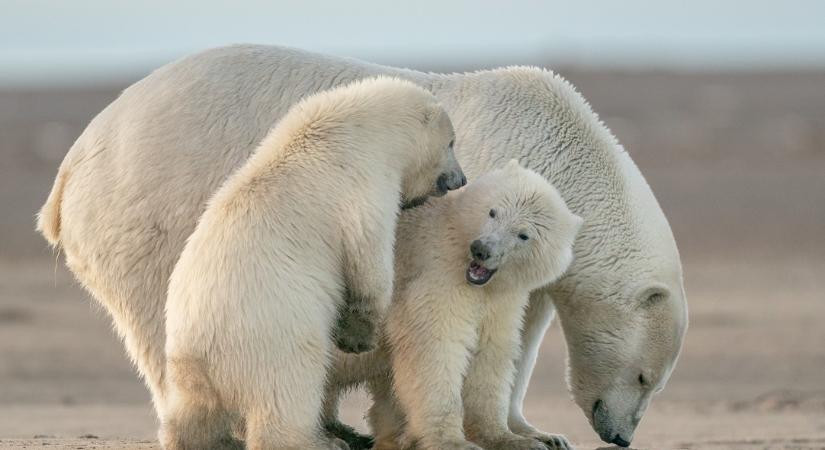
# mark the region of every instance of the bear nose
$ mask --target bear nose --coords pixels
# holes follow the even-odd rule
[[[611,443],[621,447],[629,447],[630,443],[622,438],[621,436],[617,434]]]
[[[489,247],[483,243],[479,239],[472,242],[470,249],[472,256],[479,261],[484,261],[489,259],[491,253]]]
[[[467,180],[462,171],[451,171],[440,174],[436,181],[436,186],[439,193],[443,194],[451,190],[455,190],[467,184]]]

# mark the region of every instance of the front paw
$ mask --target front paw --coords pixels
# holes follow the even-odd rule
[[[550,434],[535,430],[534,430],[524,436],[537,440],[542,443],[546,449],[555,450],[574,450],[574,447],[570,443],[565,436],[558,434]]]
[[[344,352],[349,353],[363,353],[374,349],[376,345],[376,331],[375,321],[373,315],[349,308],[344,308],[340,313],[334,332],[334,337],[337,347]]]

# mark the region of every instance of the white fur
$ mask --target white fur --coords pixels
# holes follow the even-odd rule
[[[206,51],[169,64],[132,86],[94,119],[63,161],[53,189],[39,216],[38,227],[52,244],[59,243],[74,274],[110,312],[129,353],[148,384],[157,407],[164,403],[164,305],[167,279],[208,198],[230,172],[244,162],[274,122],[298,99],[326,88],[373,75],[386,74],[407,78],[431,90],[446,108],[457,130],[456,154],[471,179],[515,157],[554,183],[572,211],[586,220],[574,250],[576,260],[562,281],[532,294],[522,334],[524,348],[511,401],[510,426],[515,430],[540,434],[522,417],[521,406],[543,334],[557,309],[568,341],[571,391],[589,419],[594,399],[615,391],[611,412],[616,429],[628,434],[634,415],[644,411],[642,399],[664,384],[677,358],[687,321],[679,257],[668,223],[639,170],[582,98],[566,81],[546,70],[519,67],[452,75],[426,74],[279,47],[236,46]],[[663,289],[659,309],[642,308],[648,287]],[[642,370],[650,374],[651,385],[642,387],[632,382]],[[660,342],[648,330],[668,332],[672,339]]]
[[[389,303],[392,291],[394,226],[401,197],[414,198],[428,195],[445,166],[453,135],[449,121],[430,93],[407,81],[379,77],[316,94],[295,105],[269,134],[245,164],[227,179],[210,201],[171,275],[166,309],[167,401],[162,412],[162,442],[167,449],[212,449],[231,439],[234,422],[244,424],[246,446],[250,449],[288,448],[303,449],[338,448],[320,433],[319,422],[331,349],[331,334],[340,310],[352,309],[368,320],[377,320]]]
[[[376,449],[386,450],[414,443],[417,448],[431,450],[476,448],[464,436],[490,450],[547,449],[539,440],[512,433],[508,427],[507,419],[516,359],[520,352],[519,334],[530,291],[556,280],[572,261],[572,245],[582,220],[570,212],[557,192],[540,176],[513,161],[504,168],[485,174],[465,189],[404,214],[399,222],[398,230],[403,239],[398,242],[395,255],[396,279],[395,291],[384,328],[385,346],[381,351],[390,354],[393,390],[388,376],[376,376],[370,384],[375,403],[369,415],[377,438]],[[465,272],[471,260],[471,242],[486,242],[491,255],[484,265],[498,270],[484,286],[474,286],[465,279]],[[491,209],[495,211],[495,218],[487,215]]]

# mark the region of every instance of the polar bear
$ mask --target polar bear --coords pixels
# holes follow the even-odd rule
[[[374,403],[369,415],[378,450],[405,448],[413,444],[420,450],[461,450],[480,449],[467,438],[489,450],[543,450],[546,446],[538,440],[513,433],[508,428],[507,415],[520,344],[519,335],[530,292],[557,279],[571,263],[573,244],[582,219],[570,212],[560,195],[541,175],[520,167],[514,159],[504,168],[487,173],[463,189],[404,214],[398,223],[399,240],[395,252],[396,275],[395,290],[382,331],[384,345],[377,352],[390,355],[392,376],[374,376],[371,386]]]
[[[130,87],[92,121],[65,157],[51,192],[38,217],[38,228],[51,244],[59,245],[73,274],[110,313],[126,349],[147,384],[157,411],[165,401],[164,311],[168,278],[208,199],[232,170],[243,164],[273,123],[303,96],[359,79],[383,74],[405,78],[431,91],[446,109],[456,129],[455,154],[470,180],[514,158],[544,176],[557,188],[573,212],[585,220],[574,248],[575,260],[563,279],[532,292],[522,334],[523,353],[517,367],[509,417],[511,429],[546,437],[522,415],[522,405],[544,333],[558,312],[568,349],[568,384],[575,400],[600,436],[609,442],[628,443],[654,392],[664,387],[677,360],[687,325],[687,306],[678,251],[667,220],[639,169],[578,92],[560,76],[540,68],[510,67],[467,73],[441,74],[417,72],[275,46],[241,45],[208,50],[166,65]]]
[[[216,449],[232,440],[233,420],[244,425],[248,449],[327,449],[340,447],[320,433],[319,420],[334,328],[339,348],[353,353],[372,349],[374,328],[388,304],[392,293],[394,230],[398,208],[403,199],[412,202],[459,187],[466,181],[452,154],[454,134],[449,118],[430,93],[408,81],[380,77],[317,93],[296,104],[263,140],[247,162],[227,179],[211,198],[170,277],[166,308],[167,402],[162,414],[161,441],[166,449]]]

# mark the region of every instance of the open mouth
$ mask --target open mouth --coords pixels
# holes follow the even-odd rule
[[[497,270],[498,269],[489,269],[485,267],[478,262],[474,260],[469,263],[466,273],[466,278],[469,283],[476,285],[484,285],[490,280]]]

